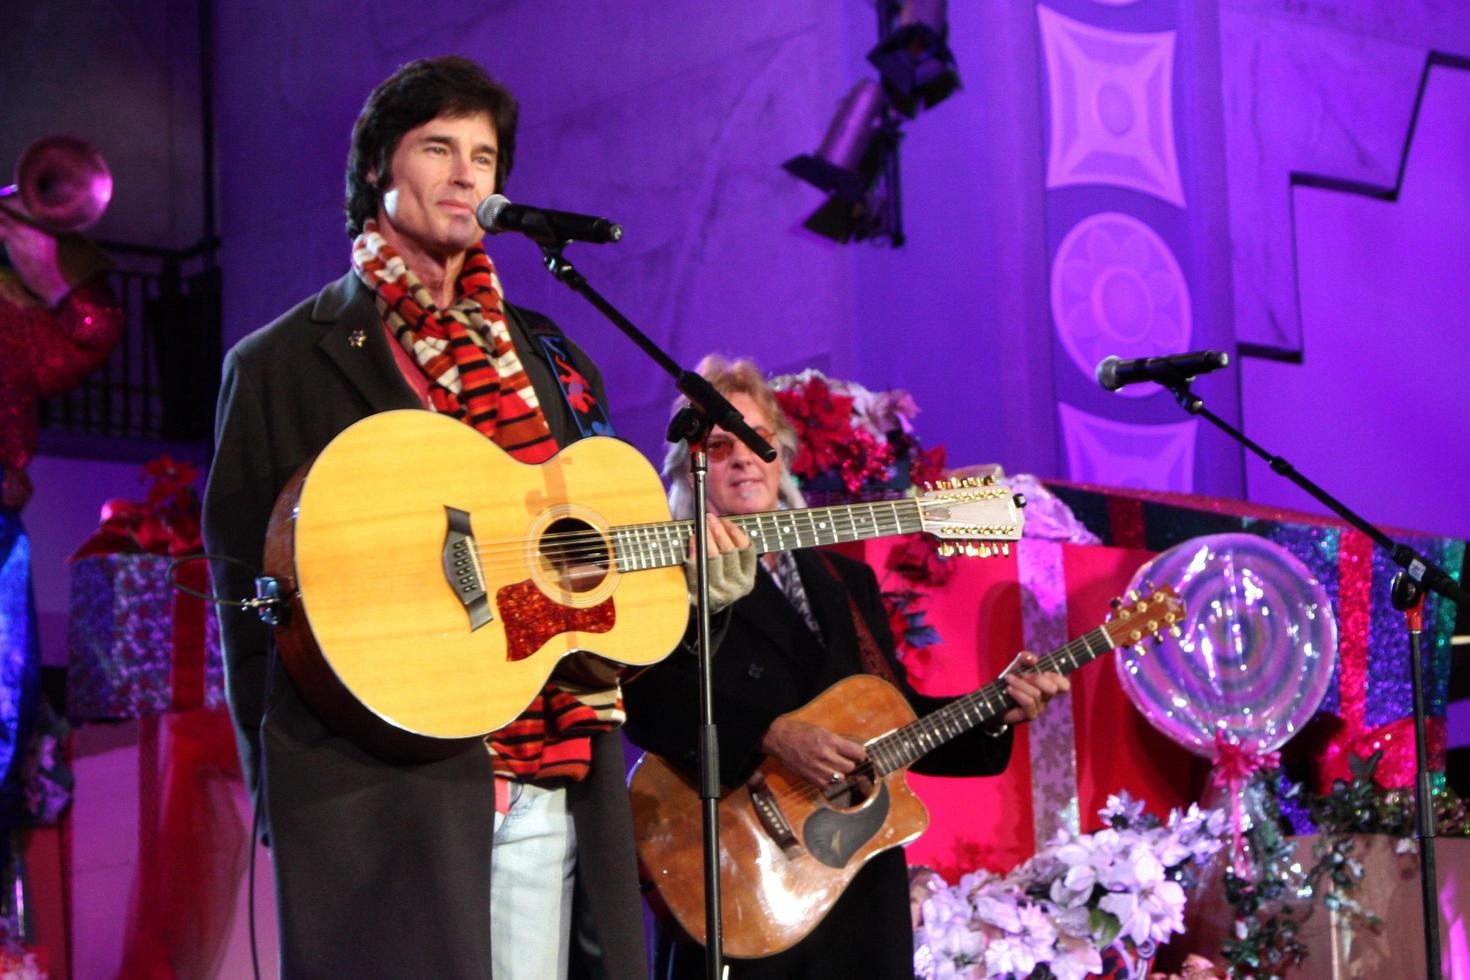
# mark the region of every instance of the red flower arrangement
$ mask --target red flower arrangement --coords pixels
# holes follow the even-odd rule
[[[784,414],[796,430],[797,451],[789,467],[811,505],[825,505],[861,499],[890,498],[942,478],[946,456],[944,447],[922,448],[911,421],[920,411],[909,392],[896,390],[875,393],[855,383],[830,379],[814,369],[773,379],[771,384]],[[926,588],[943,586],[952,571],[937,551],[935,540],[926,535],[914,535],[889,555],[885,585],[895,573],[902,581],[897,588],[885,589],[882,594],[891,628],[902,655],[918,654],[940,641],[940,636],[926,621]]]
[[[854,414],[855,397],[833,391],[826,378],[818,372],[805,372],[790,388],[776,390],[776,396],[783,411],[796,430],[798,450],[790,466],[791,472],[805,485],[825,475],[836,476],[849,494],[858,494],[868,481],[885,479],[894,460],[893,450],[886,441],[859,423]]]
[[[145,464],[139,482],[151,481],[144,503],[116,498],[107,499],[101,510],[101,525],[72,556],[73,560],[96,554],[139,553],[186,555],[201,550],[200,509],[195,484],[199,474],[198,468],[189,462],[175,460],[165,454]]]

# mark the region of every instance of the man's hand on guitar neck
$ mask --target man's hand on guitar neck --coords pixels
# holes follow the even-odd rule
[[[825,787],[842,781],[866,759],[866,750],[862,744],[814,725],[785,717],[778,717],[769,727],[760,744],[761,751],[779,759],[791,770],[819,787]]]
[[[749,593],[754,587],[757,556],[748,535],[740,527],[721,517],[706,515],[707,538],[709,549],[706,561],[711,614],[719,612]],[[691,536],[689,552],[685,564],[686,576],[692,597],[695,591],[694,541]]]
[[[1022,651],[1004,675],[1007,693],[1017,704],[1000,716],[999,721],[1005,725],[1019,724],[1033,720],[1040,715],[1047,702],[1059,694],[1069,691],[1070,685],[1067,678],[1055,672],[1032,672],[1039,659],[1033,653]]]

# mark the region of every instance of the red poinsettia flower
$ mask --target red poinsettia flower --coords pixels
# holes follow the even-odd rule
[[[891,550],[886,561],[886,567],[912,582],[937,586],[943,586],[953,574],[954,565],[939,555],[936,540],[927,535],[914,535],[905,538],[902,545]]]
[[[185,461],[177,461],[165,455],[145,463],[140,481],[151,481],[143,504],[114,497],[106,501],[102,508],[99,528],[72,556],[72,561],[89,555],[118,553],[145,553],[183,555],[199,551],[201,547],[200,508],[194,484],[199,474],[198,467]]]
[[[915,443],[915,451],[910,462],[910,475],[912,482],[916,485],[931,484],[943,477],[947,463],[946,458],[947,454],[944,446],[937,446],[927,450],[919,449]]]
[[[799,477],[808,478],[840,467],[845,443],[852,438],[852,398],[833,393],[823,378],[814,377],[798,388],[776,393],[783,412],[796,430],[799,449],[791,465],[792,472]]]

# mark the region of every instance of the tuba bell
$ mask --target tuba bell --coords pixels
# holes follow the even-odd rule
[[[16,164],[15,183],[0,189],[0,208],[6,198],[17,197],[33,223],[53,232],[76,232],[93,226],[106,210],[113,191],[112,175],[100,152],[91,143],[75,137],[60,135],[40,138],[26,147]]]

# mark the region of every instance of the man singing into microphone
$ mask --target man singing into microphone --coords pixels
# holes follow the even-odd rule
[[[442,761],[407,766],[382,760],[318,718],[287,673],[269,666],[266,628],[251,614],[229,609],[221,614],[230,699],[249,783],[262,807],[276,874],[284,977],[551,978],[586,975],[643,980],[646,967],[618,725],[624,712],[615,674],[549,683],[518,721]],[[283,484],[342,430],[371,413],[415,407],[453,415],[523,462],[539,463],[583,435],[609,431],[600,374],[549,319],[507,303],[475,217],[476,204],[503,187],[513,160],[518,106],[510,93],[470,60],[446,56],[406,64],[373,91],[354,126],[346,176],[351,271],[232,349],[225,362],[214,466],[206,495],[204,531],[209,550],[260,568],[268,515]],[[250,571],[217,562],[216,588],[231,597],[254,594]],[[710,540],[725,554],[749,543],[728,525],[715,524]],[[432,496],[432,472],[408,473]],[[712,577],[729,563],[711,561]]]

